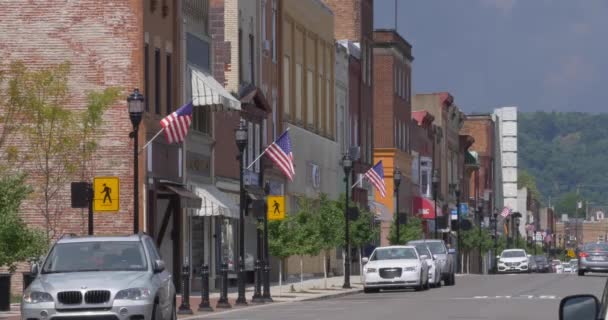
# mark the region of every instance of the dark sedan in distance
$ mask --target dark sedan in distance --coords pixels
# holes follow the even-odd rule
[[[542,255],[537,255],[533,257],[533,259],[537,266],[537,270],[536,272],[542,273],[546,273],[551,272],[552,269],[550,264],[546,256]]]

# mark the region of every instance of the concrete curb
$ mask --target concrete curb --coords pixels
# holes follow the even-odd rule
[[[268,307],[282,305],[286,305],[300,302],[313,301],[319,301],[342,297],[352,295],[363,292],[363,289],[354,289],[354,290],[332,294],[327,294],[319,296],[307,298],[293,300],[287,301],[277,301],[272,303],[260,304],[250,304],[249,306],[241,308],[236,308],[225,310],[219,309],[215,309],[215,311],[206,314],[189,316],[183,318],[179,318],[179,320],[192,320],[203,319],[211,317],[219,316],[230,313],[247,310],[253,310]]]
[[[349,291],[337,293],[338,294],[328,294],[320,296],[301,299],[296,301],[319,301],[332,299],[357,294],[363,292],[363,289],[355,289]]]

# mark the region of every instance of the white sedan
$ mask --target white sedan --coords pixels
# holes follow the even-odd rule
[[[417,290],[425,290],[429,288],[429,268],[426,255],[420,255],[414,246],[390,246],[376,248],[371,255],[369,259],[363,257],[363,262],[365,266],[363,270],[364,274],[364,293],[376,292],[383,289],[413,287]]]

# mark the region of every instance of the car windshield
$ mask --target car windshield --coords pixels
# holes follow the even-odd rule
[[[431,255],[431,254],[428,248],[425,244],[417,244],[415,246],[418,251],[420,255],[426,255],[430,257]]]
[[[526,255],[524,251],[506,251],[502,253],[502,257],[505,258],[511,258],[526,257]]]
[[[128,241],[97,241],[95,242],[87,242],[61,243],[54,246],[47,259],[42,269],[42,273],[61,273],[76,272],[99,271],[146,271],[147,265],[143,248],[140,242]]]
[[[412,248],[385,248],[383,249],[376,249],[372,256],[371,255],[370,261],[379,260],[386,260],[409,259],[418,259],[415,250]]]
[[[588,243],[584,245],[583,250],[586,251],[608,251],[608,243],[604,243],[603,242],[599,243]]]
[[[446,254],[446,250],[444,245],[440,242],[427,242],[425,243],[433,254]]]
[[[537,262],[547,262],[547,259],[546,258],[541,256],[538,256],[533,259]]]

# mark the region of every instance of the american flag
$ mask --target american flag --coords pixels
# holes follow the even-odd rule
[[[192,120],[193,106],[192,102],[190,102],[175,111],[161,120],[161,125],[164,130],[165,136],[168,143],[179,143],[183,141],[187,135]]]
[[[384,180],[384,173],[382,161],[381,160],[366,172],[365,175],[379,192],[383,198],[386,196],[386,186]]]
[[[268,147],[266,152],[268,155],[284,174],[292,181],[295,175],[295,168],[294,163],[291,143],[288,131],[286,131],[278,138]]]
[[[509,207],[504,207],[501,213],[501,216],[506,218],[507,217],[511,214],[511,209],[507,208]]]

